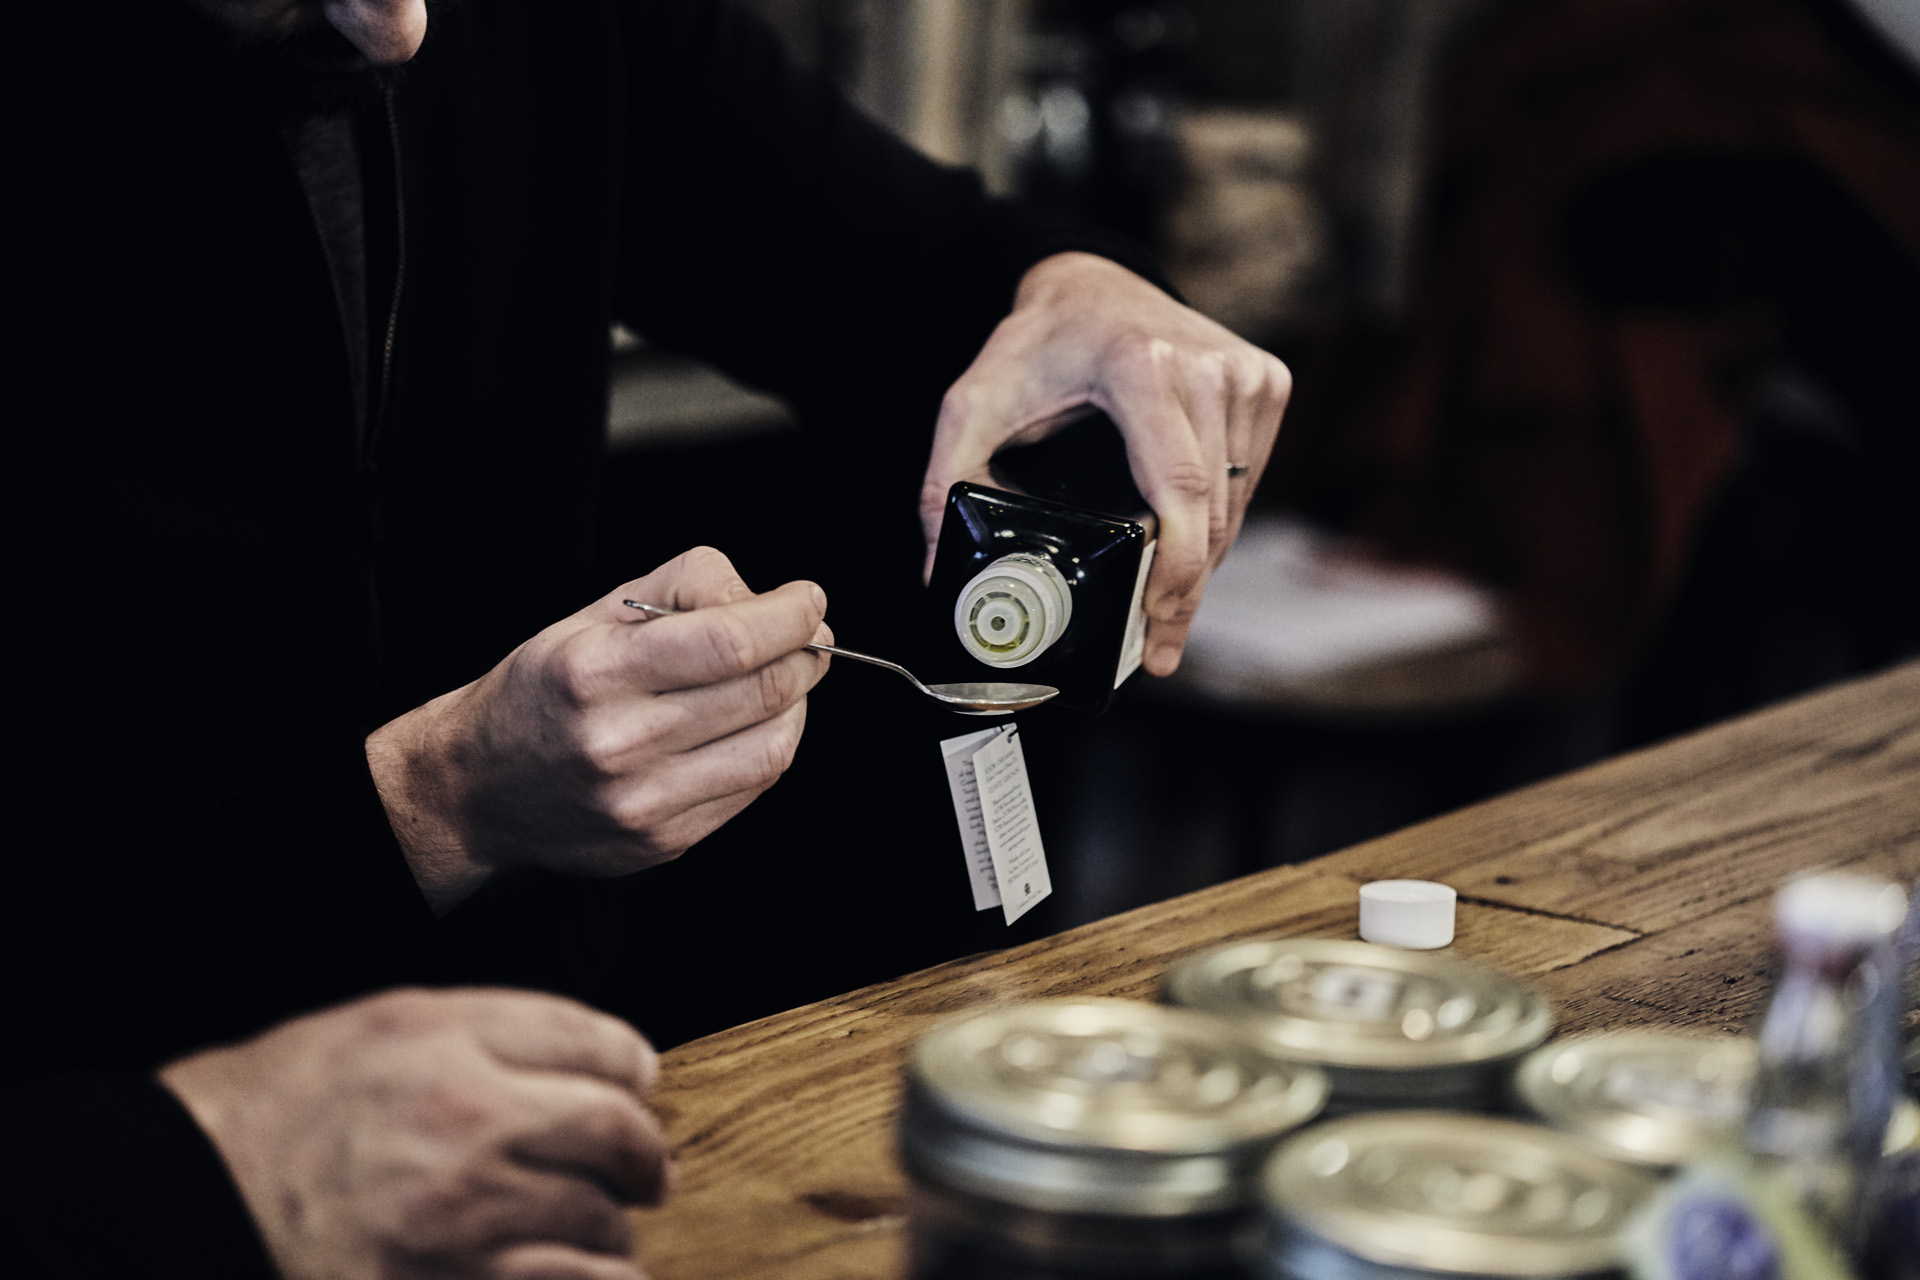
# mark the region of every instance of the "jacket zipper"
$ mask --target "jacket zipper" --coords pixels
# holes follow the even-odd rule
[[[360,466],[368,554],[364,566],[364,584],[366,593],[371,689],[376,692],[385,688],[384,610],[379,567],[385,542],[381,503],[377,490],[378,449],[391,408],[394,354],[407,265],[407,211],[400,131],[393,85],[383,85],[383,97],[392,161],[396,226],[394,278],[381,351],[378,389],[361,449]]]
[[[377,450],[390,408],[393,366],[399,316],[407,269],[407,214],[401,141],[394,88],[389,84],[382,87],[393,167],[396,227],[394,280],[381,351],[378,391],[363,451],[362,462],[364,469],[370,472],[376,469]]]

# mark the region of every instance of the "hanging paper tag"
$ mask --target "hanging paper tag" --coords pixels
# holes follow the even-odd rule
[[[941,744],[951,794],[965,852],[975,909],[985,910],[1002,904],[996,879],[976,782],[974,754],[980,747],[1001,734],[999,727],[944,740]]]
[[[1000,905],[1009,926],[1052,892],[1017,725],[1010,723],[999,728],[943,741],[942,746],[957,817],[965,846],[976,911]]]

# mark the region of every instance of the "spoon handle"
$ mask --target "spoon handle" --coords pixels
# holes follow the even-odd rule
[[[923,692],[931,693],[921,681],[902,666],[885,659],[832,645],[808,642],[804,647],[812,650],[871,664],[897,673],[912,683]],[[624,605],[656,617],[677,616],[681,611],[632,600],[622,600]]]
[[[816,643],[808,643],[804,647],[812,650],[871,664],[897,673],[925,691],[925,687],[919,680],[903,667],[885,659],[832,645]]]

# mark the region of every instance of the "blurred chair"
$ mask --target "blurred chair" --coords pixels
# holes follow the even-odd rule
[[[1469,30],[1440,80],[1411,314],[1401,348],[1371,366],[1355,399],[1316,421],[1310,411],[1276,466],[1299,504],[1404,560],[1447,567],[1497,592],[1532,689],[1596,690],[1625,680],[1669,640],[1680,594],[1698,583],[1698,553],[1756,471],[1788,483],[1767,455],[1807,450],[1779,433],[1783,385],[1832,407],[1827,466],[1806,472],[1807,499],[1857,531],[1845,548],[1800,529],[1830,559],[1825,573],[1855,585],[1864,665],[1891,660],[1917,640],[1910,595],[1892,588],[1896,566],[1912,563],[1920,488],[1920,392],[1909,373],[1920,324],[1920,80],[1843,6],[1823,0],[1530,0],[1493,7]]]

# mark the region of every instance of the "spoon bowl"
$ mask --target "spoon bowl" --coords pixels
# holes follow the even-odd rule
[[[1034,684],[1002,682],[957,682],[920,686],[927,695],[947,705],[960,714],[981,715],[1009,715],[1037,706],[1057,696],[1059,691],[1056,687]]]
[[[870,655],[832,645],[809,643],[805,648],[882,667],[902,676],[928,697],[961,714],[984,716],[1006,716],[1035,707],[1057,696],[1059,688],[1037,684],[992,682],[962,682],[927,685],[899,664]],[[653,617],[673,616],[681,611],[631,600],[623,600],[622,604]]]

